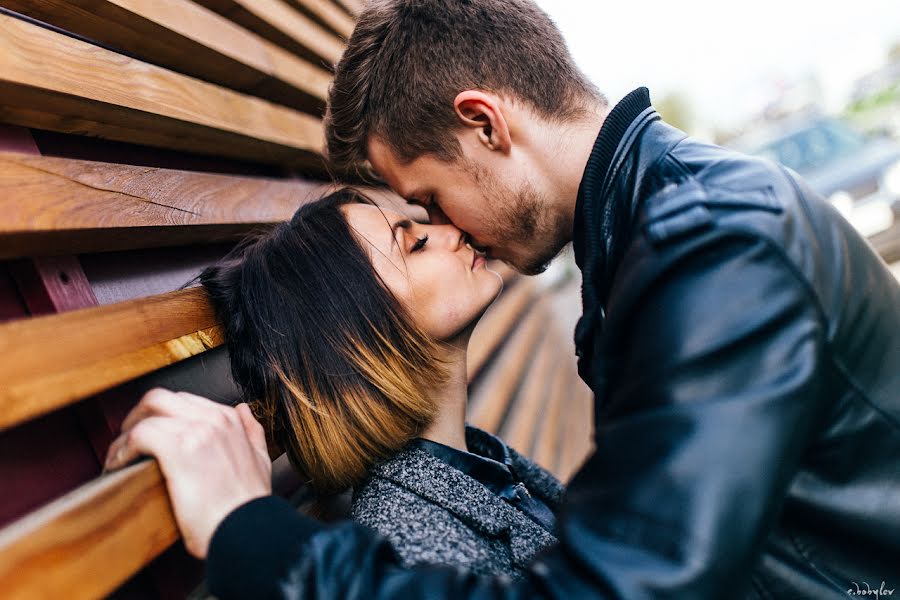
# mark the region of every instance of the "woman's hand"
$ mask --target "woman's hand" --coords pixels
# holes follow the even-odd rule
[[[246,404],[230,407],[193,394],[156,388],[146,393],[123,422],[121,435],[111,444],[107,454],[105,469],[116,469],[143,455],[153,456],[158,461],[166,482],[175,517],[188,551],[198,558],[205,558],[211,538],[217,527],[232,510],[253,499],[271,494],[271,463],[269,459],[263,430]]]

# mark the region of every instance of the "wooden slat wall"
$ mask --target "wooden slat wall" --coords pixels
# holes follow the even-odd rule
[[[290,4],[314,20],[325,26],[337,34],[344,39],[348,39],[352,33],[355,23],[353,18],[347,14],[347,12],[330,0],[289,0]]]
[[[326,30],[314,21],[292,9],[284,0],[195,0],[199,3],[292,52],[326,68],[333,68],[343,51],[343,42],[339,37]]]
[[[2,6],[88,38],[113,49],[118,49],[139,60],[310,113],[321,114],[331,76],[328,71],[292,54],[221,16],[189,0],[13,0],[0,0]]]
[[[321,171],[323,167],[320,153],[324,144],[320,121],[314,117],[235,92],[129,58],[0,13],[0,118],[3,122],[70,133],[84,133],[106,138],[203,153],[228,156],[257,162],[286,164]]]
[[[146,461],[101,478],[76,490],[0,531],[0,596],[11,599],[54,598],[89,599],[104,597],[136,571],[172,544],[179,536],[161,474],[155,461]],[[62,552],[66,560],[59,560]]]
[[[210,242],[235,239],[259,228],[289,219],[300,205],[324,192],[328,186],[311,182],[230,176],[8,153],[0,153],[0,215],[0,258],[59,253],[105,251]]]
[[[0,326],[0,355],[17,357],[0,364],[0,430],[53,410],[128,380],[222,344],[221,334],[204,292],[196,288],[155,297],[25,320],[13,321]]]

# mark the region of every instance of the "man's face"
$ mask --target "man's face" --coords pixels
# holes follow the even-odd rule
[[[428,155],[418,158],[407,164],[402,163],[385,143],[374,137],[368,145],[368,157],[373,167],[395,192],[410,202],[424,207],[435,224],[450,222],[468,235],[473,244],[487,250],[489,256],[503,261],[522,273],[535,274],[543,271],[565,244],[562,224],[554,222],[546,208],[548,204],[529,174],[528,165],[509,159],[499,164],[480,164],[464,156],[452,163],[445,162]]]

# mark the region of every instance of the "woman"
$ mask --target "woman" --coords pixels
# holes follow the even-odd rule
[[[354,487],[352,514],[356,520],[379,531],[391,541],[405,565],[450,564],[486,574],[504,573],[516,577],[538,552],[554,543],[554,514],[563,493],[558,480],[484,431],[466,427],[466,348],[475,323],[502,289],[502,282],[453,225],[423,225],[377,207],[359,193],[346,188],[299,209],[291,221],[240,245],[228,258],[200,274],[225,329],[234,377],[273,440],[285,449],[295,469],[305,475],[315,492],[327,494]]]

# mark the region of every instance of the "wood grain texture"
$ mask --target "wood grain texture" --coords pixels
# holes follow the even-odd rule
[[[325,193],[331,187],[302,180],[282,180],[231,176],[0,152],[0,258],[164,246],[235,239],[253,230],[289,219],[300,205]]]
[[[544,405],[533,448],[530,456],[533,460],[560,478],[560,472],[555,470],[559,462],[561,429],[560,424],[560,419],[564,404],[569,403],[573,387],[570,383],[578,377],[570,361],[564,359],[559,362],[549,384],[548,396]]]
[[[364,7],[365,5],[365,0],[334,0],[332,1],[350,15],[354,17],[358,16]]]
[[[868,238],[869,242],[880,256],[888,263],[892,263],[900,260],[900,213],[895,209],[895,224],[889,229],[878,233]]]
[[[0,325],[0,354],[7,358],[0,364],[0,430],[51,411],[106,389],[222,344],[222,334],[204,291],[198,287],[158,296],[60,314],[8,322]]]
[[[544,416],[549,397],[550,385],[554,371],[560,367],[561,357],[558,352],[558,334],[551,326],[546,328],[543,339],[530,364],[528,365],[507,417],[500,430],[499,435],[506,443],[528,456],[532,456],[532,448],[540,421]]]
[[[6,15],[0,15],[0,122],[106,138],[168,148],[320,170],[324,169],[321,153],[324,143],[322,124],[317,118],[136,60]]]
[[[187,0],[5,0],[0,0],[0,5],[122,51],[138,59],[226,87],[321,116],[324,107],[331,76],[329,72],[248,31],[216,13]]]
[[[471,424],[490,432],[495,433],[499,431],[508,410],[513,397],[521,382],[523,372],[527,368],[536,349],[548,316],[546,309],[546,303],[542,300],[529,311],[503,345],[500,355],[496,357],[488,371],[471,392],[468,419]]]
[[[347,40],[352,33],[355,25],[354,19],[344,10],[340,8],[330,0],[288,0],[290,4],[314,20],[327,27],[332,31],[339,35],[342,39]]]
[[[594,450],[593,434],[594,422],[594,400],[592,391],[578,379],[574,390],[564,412],[561,427],[562,442],[559,449],[558,462],[552,470],[564,483],[568,482],[581,466],[585,460]]]
[[[105,596],[174,542],[179,536],[162,477],[156,461],[145,461],[90,482],[0,531],[0,597],[17,599],[48,598],[86,599]]]
[[[299,56],[330,70],[339,59],[345,48],[343,41],[310,18],[294,9],[283,0],[195,0],[200,4],[222,15],[245,28]]]
[[[468,378],[470,382],[474,381],[488,360],[506,338],[533,301],[537,292],[537,288],[533,281],[522,279],[515,282],[510,289],[506,289],[480,320],[471,337],[467,354],[467,368]]]

